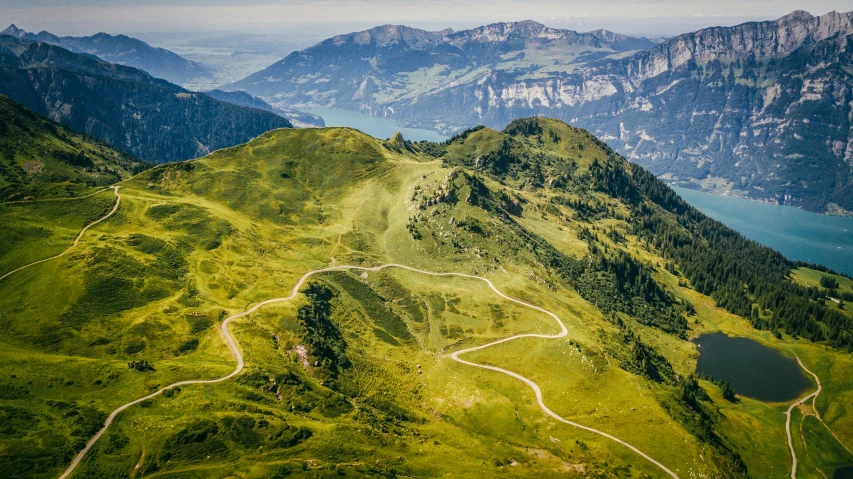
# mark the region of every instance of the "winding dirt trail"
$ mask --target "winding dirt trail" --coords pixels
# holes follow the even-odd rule
[[[827,430],[845,450],[853,456],[853,452],[831,429],[823,420],[818,410],[816,405],[817,395],[815,395],[812,400],[812,408],[814,412],[814,415],[816,418]],[[818,385],[822,388],[819,377],[814,373],[805,367],[801,361],[800,363],[801,367],[808,373],[813,376]]]
[[[228,380],[239,374],[244,369],[244,359],[235,340],[227,329],[231,321],[250,315],[261,308],[271,304],[289,301],[297,297],[299,290],[311,276],[326,272],[355,270],[376,272],[389,268],[397,268],[431,276],[468,278],[485,282],[497,295],[507,300],[543,313],[554,319],[560,327],[560,332],[554,335],[536,334],[520,334],[479,346],[458,351],[451,354],[451,358],[459,363],[474,367],[500,372],[522,381],[533,389],[540,408],[548,415],[561,422],[607,438],[628,448],[658,467],[672,478],[679,479],[677,475],[662,464],[628,443],[605,432],[567,420],[551,410],[544,404],[540,387],[533,381],[512,371],[493,366],[480,364],[460,359],[460,355],[484,349],[499,344],[524,338],[558,339],[567,336],[568,330],[558,316],[543,308],[509,296],[498,290],[490,280],[483,277],[461,273],[436,273],[399,264],[386,264],[374,267],[368,267],[345,265],[327,267],[305,273],[294,286],[289,296],[269,299],[259,303],[244,312],[230,316],[223,321],[221,330],[229,347],[237,359],[237,365],[234,371],[221,378],[206,380],[190,380],[174,383],[145,396],[125,404],[114,410],[108,417],[103,427],[89,440],[84,448],[79,452],[59,479],[64,479],[70,476],[86,454],[106,431],[118,414],[132,406],[161,394],[168,389],[195,384],[213,384]]]
[[[818,377],[812,372],[806,368],[798,356],[796,358],[801,368],[814,377],[817,383],[817,388],[815,391],[795,402],[789,407],[785,413],[786,417],[786,431],[788,444],[792,459],[791,479],[796,479],[796,471],[798,462],[794,447],[791,431],[791,414],[794,408],[806,402],[810,399],[814,398],[815,400],[822,390],[822,386]]]
[[[6,273],[0,277],[0,281],[10,276],[15,273],[32,266],[52,260],[64,256],[77,245],[87,230],[110,217],[118,210],[121,201],[121,197],[119,193],[119,185],[109,187],[113,190],[116,197],[116,202],[112,209],[104,216],[84,226],[72,244],[64,251],[56,255],[29,263]],[[83,197],[70,199],[71,200],[81,199]]]
[[[838,442],[843,448],[852,454],[853,453],[829,427],[822,419],[816,405],[817,398],[822,391],[822,385],[818,376],[807,368],[798,356],[796,356],[797,361],[802,369],[814,378],[818,388],[812,393],[793,403],[786,412],[786,431],[789,449],[792,459],[791,479],[796,479],[796,471],[798,462],[794,448],[791,432],[791,414],[794,408],[812,399],[812,408],[817,419]]]

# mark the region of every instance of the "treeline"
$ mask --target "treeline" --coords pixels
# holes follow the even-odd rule
[[[716,426],[719,420],[719,413],[715,411],[713,404],[704,389],[698,384],[698,379],[694,374],[682,379],[678,388],[678,394],[677,398],[680,408],[676,409],[663,404],[672,417],[682,424],[698,438],[712,447],[719,453],[720,458],[714,462],[722,469],[723,477],[738,477],[745,478],[749,477],[747,467],[734,446],[730,445],[727,439],[719,434]]]
[[[620,367],[625,370],[646,377],[651,380],[660,383],[674,384],[680,380],[668,360],[652,346],[646,343],[633,331],[629,328],[619,316],[610,313],[606,318],[619,328],[619,338],[629,349],[629,356],[620,361]]]
[[[745,238],[737,232],[706,216],[685,202],[670,188],[643,168],[633,164],[626,168],[621,162],[609,161],[604,163],[594,162],[590,172],[596,188],[624,201],[632,207],[631,232],[659,250],[665,258],[674,261],[683,275],[697,291],[713,298],[718,305],[733,313],[749,319],[757,329],[778,330],[814,341],[825,341],[832,346],[853,351],[853,319],[824,302],[825,295],[822,289],[797,285],[788,278],[796,265],[776,251]],[[642,201],[638,193],[648,198],[656,207]]]
[[[309,302],[298,310],[297,317],[300,322],[300,336],[305,343],[310,353],[316,360],[316,366],[325,373],[328,378],[334,380],[342,369],[348,368],[351,364],[346,354],[347,344],[337,327],[331,320],[332,310],[331,300],[334,296],[333,291],[321,283],[311,283],[304,292]]]
[[[680,312],[676,310],[672,296],[662,289],[651,277],[651,268],[623,252],[606,251],[597,244],[597,236],[590,233],[587,240],[590,244],[591,258],[579,259],[563,254],[542,238],[530,232],[515,222],[500,199],[502,193],[494,193],[475,175],[466,175],[465,179],[472,186],[467,201],[497,214],[543,265],[556,272],[571,284],[580,295],[605,313],[620,312],[630,315],[643,324],[655,327],[680,337],[686,336],[687,322]]]
[[[671,188],[641,167],[628,163],[601,141],[590,135],[584,139],[604,152],[603,159],[593,159],[587,171],[567,177],[565,181],[604,193],[625,203],[631,211],[627,218],[629,231],[668,260],[667,269],[682,276],[695,290],[710,297],[727,310],[750,320],[756,328],[783,332],[814,341],[825,341],[832,346],[853,350],[853,320],[834,303],[826,304],[826,289],[801,286],[790,280],[791,271],[799,265],[773,250],[747,239],[720,223],[707,217],[681,199]],[[517,226],[518,234],[543,264],[557,271],[576,288],[580,295],[606,313],[613,311],[629,314],[644,323],[681,336],[686,330],[686,321],[673,296],[652,279],[654,268],[601,242],[594,233],[580,234],[588,244],[592,259],[578,260],[561,254],[541,238]],[[544,133],[540,119],[516,121],[504,132],[519,135],[503,140],[477,159],[445,157],[445,163],[474,169],[499,181],[512,178],[524,185],[538,184],[543,167],[551,174],[556,171],[547,159],[529,150],[521,137]],[[490,196],[474,177],[471,202],[489,203],[474,196]],[[465,139],[478,128],[461,133],[442,146]],[[579,216],[596,216],[597,210],[592,206],[581,209]],[[494,196],[494,207],[506,211]],[[689,314],[692,307],[686,303],[683,309]],[[618,243],[620,238],[611,236],[611,240]]]

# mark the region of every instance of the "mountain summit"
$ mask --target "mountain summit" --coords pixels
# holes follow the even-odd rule
[[[17,38],[22,38],[27,32],[18,28],[15,24],[10,24],[10,26],[0,32],[0,35],[6,35],[13,36]]]

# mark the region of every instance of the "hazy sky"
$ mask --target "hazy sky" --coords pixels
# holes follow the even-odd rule
[[[499,21],[533,19],[552,26],[585,30],[607,28],[626,33],[673,34],[708,26],[733,24],[751,20],[774,19],[799,8],[817,15],[833,10],[842,11],[853,10],[853,0],[715,0],[615,0],[593,1],[563,0],[417,0],[413,1],[377,0],[251,0],[244,2],[233,0],[0,0],[0,21],[5,24],[12,23],[31,31],[46,29],[58,34],[90,34],[100,31],[112,33],[216,31],[256,33],[274,33],[295,28],[310,28],[311,24],[333,24],[342,28],[350,26],[354,29],[387,23],[399,23],[426,28],[452,27],[457,29]]]

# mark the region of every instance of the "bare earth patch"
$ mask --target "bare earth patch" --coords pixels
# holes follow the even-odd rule
[[[29,161],[24,161],[22,166],[26,173],[30,176],[34,176],[42,172],[43,168],[42,162],[38,161],[33,161],[27,160]]]

